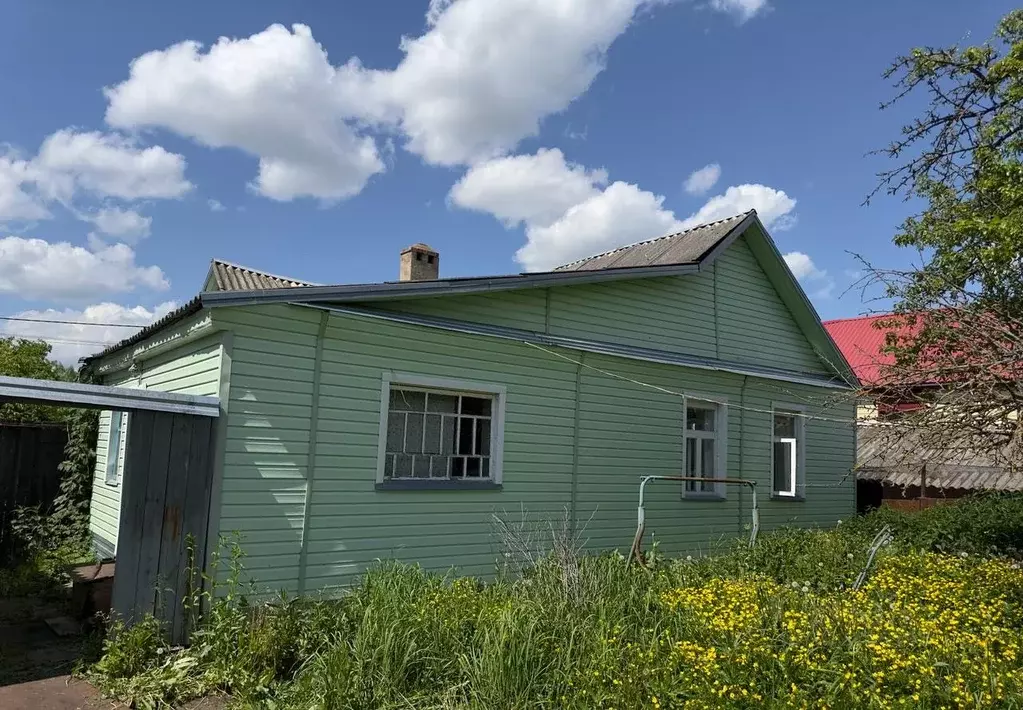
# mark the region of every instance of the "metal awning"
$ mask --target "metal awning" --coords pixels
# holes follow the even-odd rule
[[[149,389],[139,389],[5,376],[0,376],[0,400],[13,401],[25,403],[129,411],[147,411],[186,414],[215,418],[219,416],[219,398],[215,397],[162,392]]]

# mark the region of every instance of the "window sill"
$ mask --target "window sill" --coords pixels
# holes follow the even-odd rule
[[[688,492],[683,494],[683,499],[685,500],[709,502],[723,502],[727,501],[727,497],[721,494],[715,493]]]
[[[799,495],[794,496],[775,493],[772,493],[770,499],[775,501],[792,502],[800,503],[805,502],[806,499],[805,496]]]
[[[415,479],[394,479],[375,483],[375,489],[379,491],[439,490],[502,490],[502,484],[491,481],[470,481]]]

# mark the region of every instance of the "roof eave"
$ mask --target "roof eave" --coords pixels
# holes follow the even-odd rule
[[[289,288],[239,292],[206,292],[200,295],[203,305],[211,307],[253,305],[280,303],[306,303],[376,301],[414,297],[497,292],[522,289],[581,284],[618,280],[694,274],[700,271],[699,264],[679,264],[675,265],[632,267],[589,271],[549,272],[522,275],[428,281],[393,282],[389,283]]]

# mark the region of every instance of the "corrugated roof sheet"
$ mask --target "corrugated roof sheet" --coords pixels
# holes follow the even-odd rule
[[[894,360],[893,356],[882,351],[887,335],[893,329],[876,326],[879,320],[891,318],[892,314],[875,315],[826,321],[822,323],[862,383],[866,385],[879,384],[882,378],[881,371],[883,367],[893,364]]]
[[[897,432],[895,436],[890,436],[891,428],[881,424],[865,424],[858,427],[857,476],[864,479],[880,481],[894,486],[920,486],[922,469],[926,466],[926,485],[936,488],[976,490],[1023,491],[1023,473],[995,463],[991,457],[979,452],[957,452],[933,449],[921,444],[919,432],[913,429]]]
[[[745,213],[707,224],[697,226],[685,231],[619,248],[558,267],[555,271],[575,271],[697,263],[754,212],[750,211]]]
[[[259,271],[220,260],[213,259],[210,270],[219,291],[240,291],[311,286],[316,284],[304,282]],[[105,356],[116,351],[140,342],[165,326],[198,312],[202,308],[200,296],[197,296],[182,306],[170,312],[150,325],[143,328],[131,336],[108,347],[96,354],[83,359],[82,362],[89,362]]]
[[[235,291],[258,290],[311,286],[315,284],[259,271],[225,261],[214,259],[211,263],[211,272],[218,289],[222,291]]]

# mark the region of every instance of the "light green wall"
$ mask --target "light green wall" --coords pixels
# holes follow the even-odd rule
[[[232,370],[219,532],[240,532],[247,554],[246,567],[263,588],[310,591],[346,582],[379,558],[399,557],[437,570],[457,566],[465,573],[492,574],[498,552],[491,519],[495,512],[517,520],[523,508],[533,517],[559,517],[576,495],[575,514],[592,549],[627,549],[634,531],[639,477],[651,473],[677,474],[681,468],[681,398],[601,374],[523,343],[351,316],[330,315],[325,326],[318,391],[313,385],[322,312],[290,305],[217,309],[215,323],[233,332]],[[503,491],[375,491],[382,375],[388,371],[490,383],[507,387]],[[753,477],[761,482],[764,528],[787,522],[829,524],[854,512],[853,481],[847,475],[854,462],[853,404],[842,404],[831,414],[851,423],[811,420],[807,427],[808,482],[840,487],[810,488],[806,503],[767,501],[770,484],[770,408],[773,401],[818,406],[834,391],[747,378],[741,376],[586,354],[585,364],[675,391],[726,397],[729,402],[729,474]],[[682,500],[680,487],[672,482],[651,487],[648,526],[668,553],[700,549],[721,535],[737,535],[749,521],[749,495],[730,491],[727,502]],[[579,352],[560,350],[562,355],[579,360]]]
[[[753,255],[743,235],[727,249],[703,272],[691,275],[618,281],[468,296],[439,296],[369,305],[381,309],[505,326],[562,336],[624,344],[734,362],[767,366],[798,372],[831,373],[828,365],[817,355]]]
[[[103,378],[104,384],[186,394],[217,396],[219,392],[220,378],[221,344],[217,335],[212,335],[138,362],[141,370],[135,374],[120,370]],[[106,483],[106,473],[111,417],[111,411],[101,411],[99,418],[99,433],[97,443],[97,457],[90,511],[90,528],[97,548],[104,554],[116,548],[119,522],[121,487],[126,436],[121,436],[121,455],[118,467],[118,484],[113,486]]]

